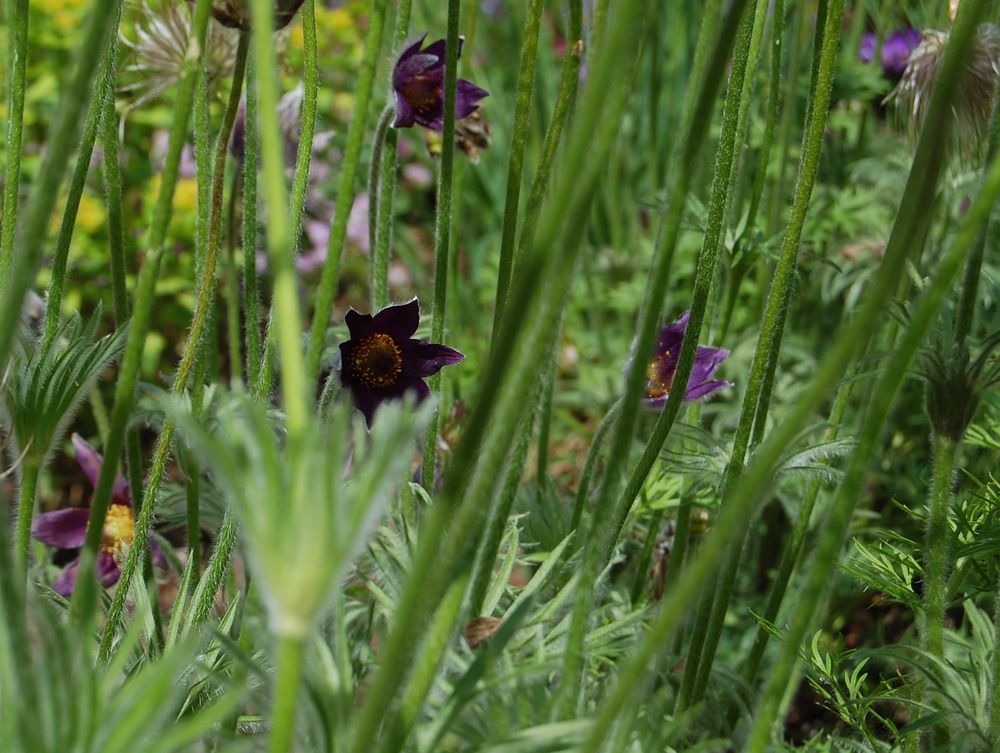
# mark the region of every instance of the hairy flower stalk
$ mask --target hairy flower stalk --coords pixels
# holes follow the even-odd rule
[[[332,221],[326,256],[317,293],[305,364],[306,381],[312,383],[319,372],[327,328],[340,274],[340,268],[348,221],[355,191],[355,185],[368,119],[376,69],[385,23],[387,0],[373,0],[364,54],[358,74],[355,114],[348,128],[347,140],[338,183],[334,217]]]
[[[230,135],[239,104],[250,39],[249,32],[241,32],[229,99],[215,148],[211,189],[211,204],[205,257],[198,285],[198,291],[194,314],[171,390],[173,394],[180,395],[187,390],[191,374],[202,348],[209,312],[213,303],[216,284],[216,264],[221,242],[225,165]],[[108,658],[122,618],[128,586],[145,550],[153,517],[156,497],[165,472],[175,428],[175,422],[169,418],[164,423],[153,453],[153,460],[135,530],[135,536],[122,569],[122,581],[125,587],[116,590],[101,641],[101,656]]]
[[[732,451],[721,497],[728,498],[741,477],[759,404],[770,399],[763,387],[771,388],[774,382],[765,380],[766,370],[777,362],[802,234],[819,166],[834,77],[843,4],[840,0],[834,0],[828,5],[821,43],[815,51],[818,61],[812,100],[808,108],[809,118],[803,140],[802,157],[789,224],[783,239],[781,252],[769,292]],[[689,656],[679,703],[697,702],[703,695],[715,655],[733,587],[737,576],[742,545],[742,541],[728,553],[717,588],[708,590],[713,602],[711,612],[695,623],[693,637],[704,636],[704,645],[699,653]]]
[[[427,628],[429,617],[465,563],[483,525],[483,500],[494,490],[505,461],[510,439],[529,407],[522,398],[532,385],[541,353],[550,346],[561,312],[561,297],[566,293],[580,249],[581,230],[598,178],[616,134],[629,90],[629,75],[637,52],[630,46],[643,4],[638,0],[621,0],[602,49],[600,64],[593,67],[564,151],[566,172],[561,170],[550,200],[540,216],[536,241],[525,255],[522,272],[516,272],[496,352],[506,354],[503,368],[489,369],[454,454],[441,491],[421,526],[420,539],[395,613],[393,625],[381,649],[382,661],[359,712],[349,751],[367,753],[382,723],[396,713],[391,702],[417,655],[415,650]],[[546,286],[546,297],[539,295],[543,279]]]
[[[5,14],[8,30],[8,62],[7,133],[5,147],[6,159],[3,204],[3,215],[0,221],[0,290],[6,288],[13,254],[20,182],[22,143],[29,16],[29,0],[7,0]]]
[[[555,715],[562,720],[574,716],[580,694],[585,663],[584,645],[598,578],[606,565],[636,494],[626,498],[619,495],[619,481],[630,448],[640,397],[646,386],[647,370],[644,363],[635,359],[627,373],[622,407],[612,436],[607,470],[598,494],[594,515],[603,524],[590,527],[582,549],[584,557],[577,586],[580,595],[574,604]],[[706,69],[692,74],[701,85],[691,87],[686,127],[678,144],[668,207],[665,211],[642,310],[634,352],[650,353],[679,233],[686,197],[701,147],[705,141],[717,91],[739,27],[749,26],[741,22],[748,2],[733,2],[712,54],[705,57]],[[718,152],[712,203],[714,210],[698,261],[691,312],[667,403],[655,426],[666,428],[659,437],[655,428],[646,450],[659,440],[653,455],[657,454],[683,401],[693,368],[711,281],[714,277],[725,206],[725,188],[734,151],[739,86],[732,86],[727,93],[724,116],[727,122]],[[731,80],[740,81],[747,64],[748,31],[735,58]]]

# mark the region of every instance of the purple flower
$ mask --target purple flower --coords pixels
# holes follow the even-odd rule
[[[426,37],[426,33],[404,49],[393,68],[392,85],[396,100],[396,116],[394,127],[398,128],[411,127],[416,123],[434,131],[443,131],[444,103],[444,87],[446,44],[445,40],[439,40],[421,50]],[[458,80],[456,96],[456,120],[461,120],[477,110],[479,101],[488,96],[488,92],[465,80]],[[460,57],[462,45],[460,41],[459,52]]]
[[[419,323],[419,302],[415,299],[408,303],[386,307],[375,315],[361,314],[351,308],[344,317],[352,339],[340,344],[342,385],[350,390],[353,404],[364,415],[369,428],[378,404],[386,400],[399,399],[408,391],[416,395],[418,402],[429,396],[430,391],[423,379],[436,373],[444,366],[456,364],[465,359],[463,354],[447,346],[413,338]]]
[[[888,77],[899,78],[904,73],[911,53],[920,43],[922,39],[922,33],[913,27],[892,32],[882,46],[881,60],[883,71]],[[873,32],[864,33],[859,50],[859,58],[865,63],[874,61],[879,42],[878,36]]]
[[[665,405],[673,384],[681,348],[691,312],[685,312],[678,321],[661,328],[654,356],[647,369],[647,383],[644,402],[648,408],[660,409]],[[709,379],[729,354],[729,350],[699,346],[696,351],[694,363],[683,400],[689,401],[699,399],[731,385],[729,381]]]
[[[102,586],[109,587],[117,583],[121,572],[119,562],[126,546],[131,545],[134,535],[134,520],[130,489],[120,474],[115,480],[109,507],[103,529],[102,543],[97,557],[97,573]],[[66,508],[37,515],[32,524],[32,535],[42,542],[61,549],[77,549],[83,546],[90,519],[90,510],[83,508]],[[78,462],[92,484],[96,486],[103,458],[90,444],[74,433],[72,437]],[[72,594],[79,568],[79,558],[74,558],[52,584],[52,589],[66,598]],[[154,562],[161,566],[166,564],[164,556],[155,543],[149,542]]]

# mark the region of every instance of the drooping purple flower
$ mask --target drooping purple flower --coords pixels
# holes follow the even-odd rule
[[[369,428],[378,405],[387,400],[400,399],[407,392],[413,393],[419,402],[429,396],[430,391],[423,379],[436,373],[444,366],[456,364],[465,359],[463,354],[447,346],[413,338],[419,323],[419,303],[415,298],[409,303],[389,306],[374,315],[359,313],[351,308],[344,317],[350,333],[350,340],[340,344],[342,385],[350,390],[353,404],[364,415]]]
[[[888,77],[898,79],[905,71],[910,55],[922,40],[921,32],[913,28],[906,28],[892,32],[882,45],[881,60],[883,71]],[[859,49],[859,58],[864,62],[870,62],[874,61],[879,42],[879,38],[874,32],[864,33]]]
[[[400,55],[393,70],[392,83],[396,101],[396,116],[394,127],[399,128],[412,127],[415,123],[435,131],[442,131],[444,114],[444,88],[446,45],[445,40],[439,40],[422,49],[427,34],[424,34],[408,45]],[[461,120],[477,110],[480,101],[490,94],[469,81],[459,79],[457,83],[456,100],[456,120]],[[457,54],[461,55],[462,41]]]
[[[654,355],[648,366],[644,403],[649,408],[660,409],[665,405],[672,387],[689,318],[691,312],[685,312],[677,321],[661,328]],[[694,363],[683,400],[688,401],[700,399],[731,385],[729,381],[709,379],[730,353],[725,349],[697,346]]]
[[[102,586],[109,587],[117,583],[121,573],[120,561],[126,547],[132,544],[135,526],[130,488],[119,474],[114,482],[110,504],[103,527],[102,541],[97,560],[97,574]],[[77,549],[83,546],[90,519],[90,510],[85,508],[66,508],[37,515],[32,524],[33,537],[51,546],[62,549]],[[96,486],[103,458],[94,448],[77,434],[73,434],[72,439],[76,452],[77,461],[92,485]],[[78,574],[79,557],[68,563],[52,585],[52,589],[66,598],[72,594]],[[161,566],[166,564],[165,557],[153,541],[149,543],[154,561]]]

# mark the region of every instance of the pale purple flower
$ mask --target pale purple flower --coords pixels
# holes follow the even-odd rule
[[[661,328],[653,357],[648,366],[644,403],[648,408],[661,409],[666,403],[673,385],[681,349],[691,312],[685,312],[677,321]],[[730,353],[727,349],[698,346],[692,370],[684,396],[685,401],[697,400],[732,385],[729,381],[709,379]]]

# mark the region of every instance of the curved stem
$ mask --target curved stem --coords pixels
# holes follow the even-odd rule
[[[21,161],[26,72],[28,46],[29,0],[7,0],[5,16],[7,20],[9,53],[8,60],[9,88],[7,94],[7,132],[5,150],[6,158],[2,220],[0,220],[0,289],[5,289],[9,276],[14,244],[20,184]]]
[[[271,734],[268,749],[269,753],[290,753],[294,737],[296,712],[298,707],[297,701],[301,682],[305,644],[302,638],[297,636],[279,636],[276,669],[277,674],[272,695]]]
[[[713,53],[705,56],[706,71],[692,74],[701,84],[690,89],[691,105],[687,107],[686,129],[678,143],[678,157],[670,199],[662,224],[642,308],[632,363],[627,371],[622,408],[615,425],[606,472],[597,498],[595,517],[602,524],[590,526],[583,547],[583,559],[577,586],[579,595],[574,603],[556,712],[559,719],[574,718],[582,688],[584,665],[584,646],[599,577],[610,558],[625,521],[652,463],[639,480],[635,473],[631,480],[638,483],[628,498],[620,496],[619,483],[632,443],[635,424],[646,379],[646,355],[652,352],[688,192],[696,162],[709,130],[715,99],[739,27],[745,29],[733,60],[731,81],[741,81],[747,62],[749,23],[742,23],[747,0],[734,1],[718,35]],[[724,221],[725,199],[734,144],[740,86],[728,87],[705,240],[696,261],[695,285],[689,321],[668,403],[658,419],[644,456],[655,446],[655,459],[680,409],[690,375],[716,266]]]
[[[570,530],[579,531],[583,513],[590,493],[592,481],[604,442],[620,411],[622,402],[620,398],[615,402],[602,419],[595,433],[590,445],[581,474],[571,519]]]
[[[339,281],[341,261],[349,216],[352,208],[355,190],[355,184],[371,102],[376,67],[381,46],[386,13],[386,0],[373,0],[364,54],[358,76],[355,116],[349,126],[336,198],[335,215],[332,221],[326,257],[317,294],[304,371],[306,382],[313,383],[319,371],[330,314]]]
[[[198,293],[190,331],[184,345],[171,390],[173,395],[182,395],[187,388],[191,373],[202,347],[208,317],[214,298],[216,283],[216,265],[221,239],[225,166],[229,140],[239,103],[250,39],[250,32],[241,32],[234,67],[234,74],[226,110],[216,144],[212,176],[210,217],[205,257],[201,276],[198,282]],[[135,526],[133,541],[126,556],[101,640],[100,655],[104,660],[108,658],[122,619],[128,587],[139,560],[144,555],[153,518],[156,498],[166,469],[176,423],[171,419],[166,419],[154,449],[152,466]],[[188,506],[189,523],[196,528],[193,510]]]
[[[947,573],[949,561],[951,535],[948,520],[951,505],[955,466],[958,450],[958,442],[936,433],[933,438],[933,476],[929,504],[924,566],[925,580],[924,593],[923,640],[924,648],[939,658],[944,658],[944,615],[947,598]]]
[[[431,324],[431,342],[442,342],[444,337],[453,215],[453,201],[456,107],[459,39],[461,0],[448,0],[448,12],[444,88],[444,106],[442,150],[437,194],[434,249],[435,253],[434,291]],[[432,489],[435,474],[438,426],[441,410],[440,403],[431,414],[424,449],[423,480],[426,488]],[[441,376],[440,372],[427,380],[431,391],[440,394]]]
[[[383,164],[386,160],[389,143],[388,137],[392,121],[395,115],[395,105],[389,105],[383,111],[377,123],[373,140],[368,189],[369,211],[369,251],[371,259],[371,309],[373,313],[388,305],[388,277],[391,227],[383,228],[379,224],[384,219],[391,224],[395,177],[394,164],[392,170],[386,170]],[[388,203],[388,211],[382,212],[382,202]],[[396,139],[392,139],[392,149],[395,149]],[[385,243],[380,242],[384,237]]]
[[[522,35],[522,45],[514,111],[504,211],[502,223],[493,327],[494,340],[508,292],[513,265],[522,177],[526,144],[530,123],[531,108],[541,17],[543,6],[542,0],[529,0]]]
[[[187,629],[192,629],[204,623],[211,614],[216,595],[232,566],[232,555],[238,532],[237,522],[231,508],[227,506],[219,532],[216,538],[215,546],[203,576],[200,581],[192,601],[192,608]]]
[[[89,624],[96,606],[94,569],[112,489],[132,407],[147,332],[168,228],[172,212],[172,200],[178,177],[180,159],[192,108],[200,54],[203,49],[211,8],[211,0],[197,0],[193,14],[192,31],[175,104],[167,155],[146,246],[150,250],[136,285],[135,303],[124,355],[119,372],[111,418],[111,426],[91,508],[90,524],[81,554],[80,565],[72,602],[74,614],[81,625]]]
[[[782,242],[782,249],[766,303],[763,322],[758,338],[722,495],[725,499],[740,481],[759,404],[768,402],[773,379],[764,382],[766,373],[773,374],[780,348],[801,238],[820,161],[839,45],[843,0],[831,0],[827,8],[823,31],[817,33],[814,68],[816,72],[813,96],[807,109],[809,115],[803,142],[802,157],[789,224]],[[693,663],[690,657],[685,672],[696,671],[697,675],[691,700],[696,703],[704,695],[738,569],[742,545],[742,541],[728,554],[718,587],[712,590],[714,604],[708,622],[695,622],[694,635],[704,634],[706,640],[701,656]]]

